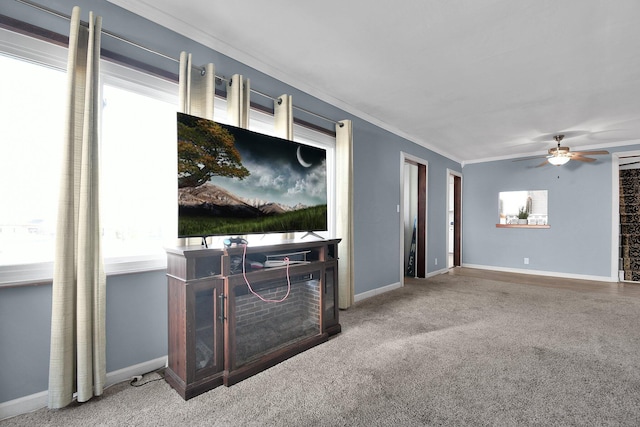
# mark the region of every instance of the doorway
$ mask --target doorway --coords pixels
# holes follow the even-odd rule
[[[447,248],[447,268],[452,268],[461,266],[461,205],[462,177],[460,173],[448,169],[447,192]]]
[[[426,278],[426,246],[427,235],[426,231],[427,217],[427,161],[402,153],[401,159],[402,183],[401,189],[402,203],[398,210],[401,214],[401,240],[401,284],[404,277],[411,277]]]

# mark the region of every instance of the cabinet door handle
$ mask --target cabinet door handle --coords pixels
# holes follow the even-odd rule
[[[224,302],[225,296],[224,294],[220,294],[218,297],[219,301],[219,313],[218,319],[223,323],[226,318],[224,314]]]

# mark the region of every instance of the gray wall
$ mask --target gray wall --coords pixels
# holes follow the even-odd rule
[[[509,160],[466,165],[463,169],[463,265],[474,265],[507,269],[521,269],[570,275],[611,277],[611,256],[618,248],[612,248],[612,165],[610,156],[598,156],[597,162],[589,164],[573,161],[561,167],[548,166],[536,168],[540,161],[536,160],[516,162]],[[507,229],[494,227],[498,220],[498,192],[514,190],[548,190],[549,229]],[[638,146],[608,148],[611,153],[638,149]],[[524,265],[524,257],[529,258],[529,265]]]
[[[113,276],[108,277],[107,284],[106,319],[107,319],[106,332],[107,348],[106,353],[107,373],[120,369],[168,355],[167,340],[168,310],[166,271],[160,271]]]
[[[354,232],[355,254],[355,295],[398,282],[401,262],[403,255],[400,251],[400,228],[402,219],[397,211],[397,205],[403,204],[400,194],[402,172],[400,160],[401,151],[424,160],[428,163],[427,235],[427,273],[446,267],[447,212],[446,208],[447,178],[447,168],[460,171],[459,164],[422,147],[360,120],[354,120],[354,157],[354,207],[355,221]],[[439,265],[435,265],[436,256],[439,260]]]
[[[106,372],[111,372],[167,355],[167,299],[165,271],[150,272],[108,277],[106,289]],[[4,368],[0,370],[0,403],[43,391],[48,388],[48,379],[51,315],[51,284],[0,289],[0,362]]]
[[[87,20],[89,9],[102,16],[104,28],[175,58],[184,50],[193,53],[195,63],[213,62],[216,66],[216,74],[226,76],[239,73],[251,79],[252,87],[273,96],[291,94],[296,106],[336,120],[352,119],[354,127],[354,205],[356,222],[354,230],[355,262],[355,293],[359,294],[398,282],[400,269],[400,216],[395,207],[400,204],[401,150],[429,162],[428,189],[428,271],[435,271],[434,258],[441,260],[436,269],[444,268],[446,240],[446,168],[460,170],[459,164],[351,115],[236,61],[101,0],[51,0],[46,6],[68,14],[76,3],[82,7],[82,19]],[[47,390],[51,292],[50,285],[0,289],[0,403]],[[109,276],[107,283],[107,373],[167,355],[167,335],[166,280],[162,272]],[[63,34],[68,34],[68,22],[12,1],[0,2],[0,13]],[[102,37],[103,49],[117,52],[175,75],[179,72],[176,63],[118,42],[108,37]],[[334,130],[332,124],[294,109],[294,117]],[[252,101],[271,107],[271,103],[263,97],[255,96]]]
[[[51,285],[42,285],[40,286],[26,286],[14,288],[0,288],[0,364],[6,368],[0,369],[0,403],[46,390],[48,381],[49,354],[51,319]]]

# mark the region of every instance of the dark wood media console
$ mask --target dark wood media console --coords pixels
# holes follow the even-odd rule
[[[288,242],[265,246],[239,247],[216,249],[199,246],[167,248],[168,306],[168,367],[164,378],[186,400],[222,384],[229,386],[325,341],[331,336],[340,332],[338,301],[338,239],[303,242]],[[245,267],[244,275],[242,269],[243,259]]]

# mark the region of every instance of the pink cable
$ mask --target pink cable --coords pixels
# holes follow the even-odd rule
[[[242,269],[243,277],[251,293],[257,297],[264,302],[278,303],[282,302],[289,296],[291,288],[290,278],[289,273],[289,258],[285,256],[284,260],[286,265],[286,273],[288,289],[286,294],[283,298],[279,300],[267,299],[263,297],[254,291],[251,286],[246,276],[246,266],[245,268],[246,251],[247,245],[243,245],[244,247],[243,252],[242,265]]]

